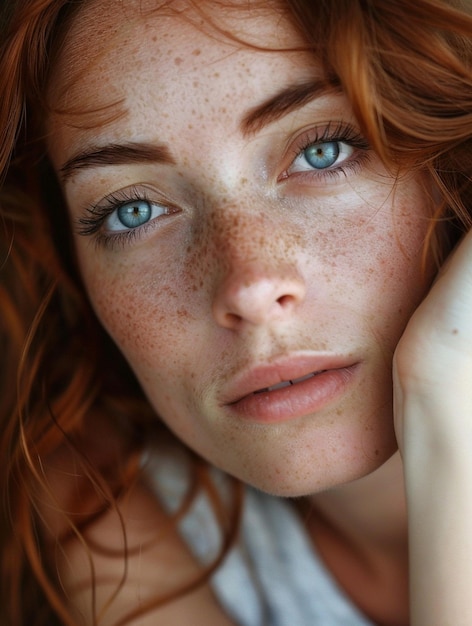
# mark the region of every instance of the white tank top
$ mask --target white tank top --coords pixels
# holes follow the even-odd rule
[[[274,497],[247,487],[239,540],[211,580],[216,597],[231,619],[240,626],[375,626],[363,616],[338,585],[319,557],[304,527],[289,500]],[[203,563],[208,563],[217,555],[220,547],[220,534],[208,504],[204,497],[199,497],[181,525],[181,533],[196,557]],[[151,454],[146,460],[152,482],[160,499],[171,509],[176,506],[185,488],[185,473],[175,460]],[[216,483],[224,482],[220,473],[215,472]]]

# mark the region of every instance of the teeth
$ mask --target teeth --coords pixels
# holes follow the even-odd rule
[[[269,387],[263,390],[264,391],[272,391],[286,387],[294,384],[294,382],[290,380],[291,381],[283,381],[275,385]]]
[[[311,373],[299,378],[287,381],[283,381],[275,385],[262,389],[258,390],[253,393],[257,394],[264,393],[280,389],[302,382],[311,378],[320,373],[319,371]]]

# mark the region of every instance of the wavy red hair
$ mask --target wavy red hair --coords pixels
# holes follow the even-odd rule
[[[11,0],[8,13],[0,17],[4,32],[0,58],[0,174],[3,185],[1,194],[0,267],[0,337],[4,366],[0,375],[1,473],[2,503],[0,566],[3,619],[13,626],[52,624],[54,620],[73,626],[47,547],[67,540],[71,535],[81,538],[87,525],[106,511],[117,509],[118,498],[138,480],[140,452],[150,436],[156,437],[156,419],[134,381],[134,377],[94,317],[77,273],[69,241],[58,237],[57,223],[66,230],[62,200],[55,190],[36,119],[46,106],[44,90],[53,58],[69,22],[84,1],[50,0]],[[340,84],[350,100],[361,127],[374,148],[391,167],[398,171],[421,170],[435,181],[435,215],[430,227],[433,236],[437,222],[449,222],[447,249],[471,223],[472,195],[472,11],[470,3],[450,0],[282,0],[277,3],[303,34],[306,46],[322,62],[326,74]],[[74,507],[66,495],[62,501],[50,486],[47,464],[65,449],[80,469],[79,497]],[[230,545],[236,528],[240,500],[236,495],[228,513],[213,491],[205,462],[190,455],[196,481],[189,493],[190,501],[201,488],[210,493],[226,536],[225,546]],[[106,450],[93,438],[89,424],[99,416],[113,440]],[[55,507],[62,520],[59,532],[44,517],[44,501]],[[210,574],[212,567],[196,580],[184,581],[175,594],[184,593]],[[171,436],[161,424],[158,436],[163,440]],[[80,505],[92,503],[86,515]],[[113,414],[113,426],[106,421]]]

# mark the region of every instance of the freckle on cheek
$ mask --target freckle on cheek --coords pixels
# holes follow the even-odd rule
[[[275,239],[266,235],[273,227],[262,215],[254,215],[249,207],[247,214],[242,210],[231,210],[231,207],[225,207],[222,200],[221,207],[208,215],[204,227],[194,232],[195,256],[192,260],[196,267],[201,266],[203,261],[207,263],[217,260],[222,267],[230,259],[246,262],[256,258],[262,262],[275,264],[290,257],[294,254],[301,242],[301,235],[296,232],[288,232],[281,227],[281,237]]]

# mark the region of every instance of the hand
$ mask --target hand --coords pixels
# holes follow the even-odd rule
[[[472,442],[472,232],[469,232],[444,265],[429,293],[412,317],[398,345],[394,359],[395,426],[400,450],[404,450],[405,438],[412,437],[411,445],[418,443],[417,437],[425,437],[424,444],[455,446]]]
[[[443,626],[447,624],[466,626],[472,623],[472,603],[470,599],[470,582],[472,578],[472,545],[470,541],[470,530],[472,522],[472,232],[469,232],[446,262],[429,293],[412,317],[398,345],[394,358],[394,401],[396,434],[403,460],[408,513],[411,626]]]

